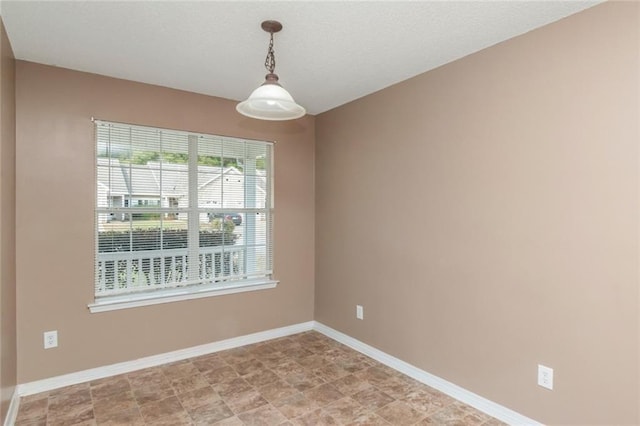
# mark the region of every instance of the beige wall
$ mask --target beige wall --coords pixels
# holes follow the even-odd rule
[[[551,424],[639,424],[639,330],[638,247],[639,209],[639,4],[607,3],[467,57],[316,117],[316,320],[534,419]],[[536,385],[537,363],[555,368],[555,388],[551,392]],[[355,320],[355,304],[364,304],[364,321]]]
[[[16,292],[15,243],[15,59],[3,24],[0,18],[0,382],[1,410],[0,421],[4,421],[15,388],[17,363],[16,354]]]
[[[310,116],[289,123],[261,122],[240,116],[235,110],[235,102],[217,98],[30,63],[18,61],[16,77],[17,117],[17,190],[18,358],[18,382],[22,383],[216,341],[223,339],[311,320],[313,316],[314,254],[314,118]],[[275,140],[275,275],[281,284],[275,289],[95,314],[89,313],[87,306],[93,299],[94,142],[92,118],[258,139]],[[59,333],[59,348],[44,351],[42,346],[43,332],[56,329]]]

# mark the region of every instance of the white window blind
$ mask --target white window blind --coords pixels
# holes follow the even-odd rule
[[[272,143],[101,121],[96,121],[96,216],[95,299],[180,287],[240,285],[261,278],[272,278]]]

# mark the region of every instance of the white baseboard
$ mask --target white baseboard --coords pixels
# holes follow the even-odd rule
[[[19,397],[47,391],[63,387],[134,371],[211,353],[299,333],[312,330],[314,321],[307,322],[237,337],[202,345],[124,362],[63,375],[18,385],[14,394]]]
[[[313,329],[370,357],[383,364],[419,381],[444,393],[491,416],[511,425],[530,425],[541,426],[542,424],[538,422],[454,384],[418,368],[349,336],[316,321],[314,324]]]
[[[13,426],[17,418],[19,407],[20,397],[17,392],[17,389],[14,389],[14,391],[4,422],[4,426]]]
[[[15,422],[18,411],[20,397],[94,380],[190,358],[311,330],[315,330],[368,356],[400,372],[440,391],[487,414],[511,425],[522,425],[543,426],[540,423],[425,371],[316,321],[310,321],[293,325],[237,337],[202,345],[166,353],[68,374],[18,385],[15,390],[5,421],[4,426],[12,426]]]

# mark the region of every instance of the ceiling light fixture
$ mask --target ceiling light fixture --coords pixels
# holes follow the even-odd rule
[[[306,112],[304,108],[296,103],[292,97],[278,82],[278,77],[274,72],[276,66],[273,45],[273,34],[282,30],[282,24],[276,21],[268,20],[261,23],[262,29],[270,34],[270,41],[267,55],[265,61],[265,67],[269,73],[265,77],[265,82],[251,93],[248,99],[238,104],[235,109],[240,113],[251,118],[266,120],[275,120],[275,121],[296,119],[304,116]]]

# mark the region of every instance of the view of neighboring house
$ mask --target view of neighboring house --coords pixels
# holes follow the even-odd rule
[[[98,207],[149,207],[174,208],[179,209],[188,207],[189,201],[188,181],[189,177],[186,164],[150,162],[146,164],[133,164],[121,162],[117,158],[99,157],[97,163]],[[198,207],[209,209],[223,209],[264,208],[267,194],[266,176],[263,170],[257,170],[255,175],[247,175],[235,167],[198,166]],[[103,223],[115,220],[127,220],[127,214],[122,212],[113,214],[104,213],[99,215],[99,222]],[[179,212],[165,214],[165,219],[182,219]],[[201,212],[199,221],[204,222],[208,220],[207,212]]]

